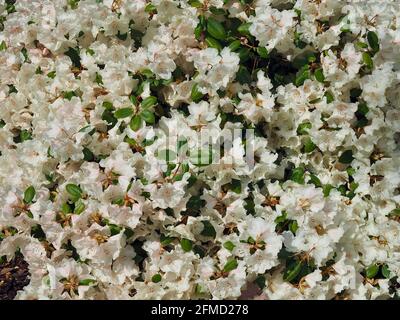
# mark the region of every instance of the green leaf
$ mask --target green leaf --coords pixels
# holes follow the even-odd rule
[[[63,92],[63,98],[69,100],[69,101],[75,96],[76,96],[75,92],[73,91],[65,91],[67,92]]]
[[[362,57],[362,59],[365,65],[370,69],[374,68],[373,67],[373,61],[369,53],[367,52],[363,52]]]
[[[291,180],[300,184],[304,184],[305,182],[305,180],[304,175],[305,171],[303,167],[298,167],[294,169],[293,170],[291,176]]]
[[[389,213],[389,216],[393,217],[397,217],[400,216],[400,208],[397,208],[393,210]]]
[[[296,220],[294,220],[290,222],[289,226],[289,230],[294,234],[296,234],[296,232],[298,229],[298,224]]]
[[[242,189],[241,188],[241,180],[236,179],[232,179],[231,183],[230,184],[230,190],[231,190],[236,193],[239,194],[241,194]]]
[[[230,251],[232,251],[235,247],[235,245],[230,241],[228,241],[223,244],[224,248]]]
[[[345,164],[350,164],[354,159],[352,150],[347,150],[343,152],[339,158],[339,162]]]
[[[80,214],[85,210],[85,206],[83,202],[82,201],[78,201],[75,205],[74,214],[75,214],[79,215]]]
[[[346,171],[349,176],[353,176],[355,174],[356,170],[352,167],[348,167],[346,170]]]
[[[144,110],[145,109],[149,108],[157,104],[157,98],[153,96],[150,96],[146,98],[142,101],[141,106]]]
[[[390,279],[391,277],[391,270],[390,272],[389,268],[387,264],[385,264],[381,266],[381,272],[383,276],[387,279]]]
[[[122,229],[122,228],[117,225],[113,224],[108,224],[108,226],[110,230],[111,236],[113,236],[121,233]]]
[[[241,41],[239,40],[235,40],[231,42],[229,46],[229,49],[233,52],[237,50],[241,47]]]
[[[110,111],[114,110],[114,106],[113,106],[112,102],[106,101],[104,101],[102,105],[105,109]]]
[[[300,261],[296,261],[289,265],[289,266],[286,270],[283,276],[283,279],[286,281],[290,282],[294,280],[299,274],[302,268],[302,262]]]
[[[84,160],[90,162],[94,161],[95,157],[95,156],[91,150],[86,147],[84,147],[82,151],[82,152],[84,156]]]
[[[282,215],[275,218],[274,222],[277,224],[285,222],[287,218],[287,213],[285,212],[283,212]]]
[[[298,126],[297,130],[297,134],[299,135],[303,135],[308,134],[308,130],[311,129],[312,125],[310,122],[305,122],[307,123],[303,123]]]
[[[190,252],[192,249],[192,241],[188,239],[183,238],[181,241],[181,246],[184,252]]]
[[[145,8],[145,12],[149,13],[153,13],[157,12],[157,10],[155,6],[151,3],[148,3]]]
[[[148,124],[154,124],[155,122],[155,116],[153,112],[150,110],[146,109],[142,111],[141,114],[140,113],[142,119]]]
[[[100,74],[96,72],[95,81],[96,83],[100,85],[103,84],[103,80],[101,75]]]
[[[34,187],[32,186],[30,186],[25,190],[24,195],[24,199],[23,199],[26,204],[30,204],[35,196],[36,192]]]
[[[198,0],[189,0],[188,3],[191,6],[196,8],[200,8],[204,5]]]
[[[260,275],[255,279],[255,283],[260,289],[264,289],[266,285],[265,284],[266,281],[265,276],[261,275]]]
[[[243,47],[239,49],[238,52],[241,64],[242,63],[243,63],[247,61],[248,59],[249,61],[250,56],[250,52],[251,52],[250,48],[247,48]]]
[[[325,96],[327,104],[329,104],[333,102],[334,101],[334,97],[332,93],[330,91],[326,91],[324,96]]]
[[[191,99],[195,102],[197,103],[198,102],[202,99],[204,95],[200,92],[198,88],[198,84],[194,84],[193,88],[192,86],[191,95]]]
[[[236,259],[231,259],[229,260],[228,260],[223,269],[224,272],[229,272],[236,269],[238,267],[238,263]]]
[[[67,203],[63,203],[65,204],[62,204],[61,208],[61,212],[65,214],[72,213],[72,209],[70,205]]]
[[[310,179],[308,183],[310,183],[310,182],[316,186],[317,187],[322,187],[322,184],[319,178],[313,174],[310,174]]]
[[[172,237],[166,236],[163,234],[161,234],[160,239],[160,243],[162,247],[163,245],[163,247],[168,245],[175,239]]]
[[[356,42],[355,46],[359,49],[364,49],[368,48],[368,44],[367,44],[363,42],[357,41],[359,42]]]
[[[96,283],[96,280],[94,279],[86,279],[79,281],[79,285],[86,286],[90,286],[88,285],[92,284]]]
[[[162,279],[161,275],[160,274],[156,274],[152,276],[152,281],[153,283],[157,283],[161,281]]]
[[[7,49],[7,46],[4,40],[3,40],[0,45],[0,51],[2,51]]]
[[[268,50],[264,47],[257,47],[257,53],[261,58],[266,59],[267,59],[269,55]]]
[[[133,113],[133,109],[130,107],[125,107],[127,108],[122,108],[117,110],[114,112],[114,116],[116,119],[120,119],[130,117]]]
[[[214,238],[216,237],[216,233],[215,229],[211,223],[209,221],[205,220],[206,221],[202,221],[203,225],[203,229],[201,233],[201,235]]]
[[[76,9],[78,6],[78,4],[80,0],[68,0],[68,4],[70,5],[71,9]]]
[[[250,72],[247,69],[247,68],[241,65],[240,64],[239,69],[236,75],[236,80],[241,84],[251,83],[252,80]]]
[[[135,115],[131,120],[129,125],[132,130],[135,131],[139,130],[142,124],[142,119],[139,115]]]
[[[316,80],[322,83],[325,81],[325,76],[324,76],[322,68],[320,68],[315,70],[314,75]]]
[[[218,42],[219,41],[209,36],[208,35],[205,39],[205,41],[208,47],[213,48],[214,48],[220,51],[221,49],[222,51],[222,45]]]
[[[308,79],[310,79],[310,71],[307,69],[303,71],[298,73],[295,80],[295,84],[296,86],[300,86],[304,84],[304,82]]]
[[[66,186],[66,190],[72,197],[72,199],[76,199],[76,200],[80,199],[82,195],[82,191],[80,187],[74,184],[67,184]]]
[[[237,30],[240,34],[247,36],[250,36],[251,35],[249,29],[251,25],[251,23],[244,23],[240,25]]]
[[[226,33],[224,28],[222,24],[218,21],[213,18],[209,18],[207,22],[207,32],[214,38],[218,40],[225,40],[226,37]]]
[[[52,79],[54,79],[56,76],[56,71],[52,71],[48,73],[47,76],[48,77]]]
[[[379,40],[377,34],[375,32],[371,31],[370,30],[367,34],[367,39],[370,46],[374,53],[378,52],[380,48],[379,44]]]
[[[369,112],[369,109],[366,103],[359,103],[357,111],[358,113],[364,116]]]
[[[71,47],[69,47],[67,51],[63,53],[66,55],[70,58],[72,62],[74,67],[79,68],[81,68],[81,59],[78,50]]]
[[[311,138],[308,137],[304,143],[304,151],[305,153],[309,153],[315,150],[316,149],[316,145],[312,142]]]
[[[19,135],[21,143],[22,142],[27,141],[27,140],[31,140],[32,138],[32,137],[31,133],[27,130],[25,130],[25,129],[21,131]]]
[[[379,266],[376,264],[374,264],[370,266],[366,269],[366,277],[370,279],[374,278],[377,274],[379,270]]]

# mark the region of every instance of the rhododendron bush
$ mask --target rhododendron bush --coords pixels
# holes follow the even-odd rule
[[[397,299],[400,283],[400,1],[396,0],[39,0],[0,0],[0,243],[0,299]]]

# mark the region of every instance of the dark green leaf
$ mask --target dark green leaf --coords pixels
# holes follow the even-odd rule
[[[247,69],[247,68],[241,65],[240,64],[239,69],[236,75],[236,80],[239,81],[240,84],[251,83],[252,80],[250,72]]]
[[[247,36],[251,35],[249,31],[249,29],[251,25],[251,23],[244,23],[238,27],[237,31],[241,34]]]
[[[366,103],[359,103],[357,111],[358,113],[364,116],[369,112],[369,109]]]
[[[241,41],[239,40],[235,40],[231,42],[229,46],[229,49],[234,52],[234,51],[238,50],[241,46]]]
[[[314,75],[316,80],[322,83],[324,82],[325,78],[325,76],[324,76],[322,68],[318,68],[320,69],[315,70]]]
[[[81,68],[81,59],[78,50],[71,47],[69,47],[67,52],[63,53],[68,56],[71,60],[73,64],[73,66],[77,68]]]
[[[157,283],[161,281],[162,279],[161,275],[159,274],[155,274],[154,276],[153,274],[152,281],[153,283]]]
[[[216,237],[216,233],[215,229],[211,223],[209,221],[205,220],[206,221],[202,221],[203,225],[203,229],[201,233],[201,235],[214,238]]]
[[[267,59],[269,55],[268,50],[264,47],[257,47],[257,53],[261,58],[266,59]]]
[[[209,36],[208,35],[205,39],[205,41],[208,47],[217,49],[218,50],[222,50],[222,45],[218,42],[219,41]]]
[[[367,38],[368,42],[374,53],[378,52],[380,47],[379,45],[379,41],[378,37],[376,33],[372,31],[369,31],[367,34]]]
[[[352,150],[347,150],[343,152],[339,158],[339,162],[343,163],[344,164],[350,164],[353,160],[354,159]]]
[[[286,281],[290,282],[294,280],[298,275],[300,272],[302,268],[302,262],[300,261],[296,261],[289,265],[289,266],[286,270],[283,276],[283,279]]]
[[[222,24],[218,21],[213,18],[209,18],[207,22],[207,32],[214,38],[218,40],[225,40],[226,37],[226,33],[224,28]]]

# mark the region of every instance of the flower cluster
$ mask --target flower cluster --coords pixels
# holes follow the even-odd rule
[[[30,282],[16,294],[16,299],[235,299],[245,296],[260,299],[388,299],[400,296],[400,2],[395,0],[41,0],[0,0],[0,263],[22,256],[29,266]],[[222,148],[218,159],[213,159],[213,150],[198,140],[199,134]],[[233,131],[242,133],[227,141]],[[246,160],[251,149],[253,164]]]

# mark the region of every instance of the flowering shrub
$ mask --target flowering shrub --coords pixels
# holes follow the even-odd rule
[[[16,299],[236,299],[252,290],[251,299],[369,299],[398,297],[400,269],[400,2],[385,0],[0,0],[0,258],[3,265],[17,257],[29,264],[29,283],[16,293]]]

